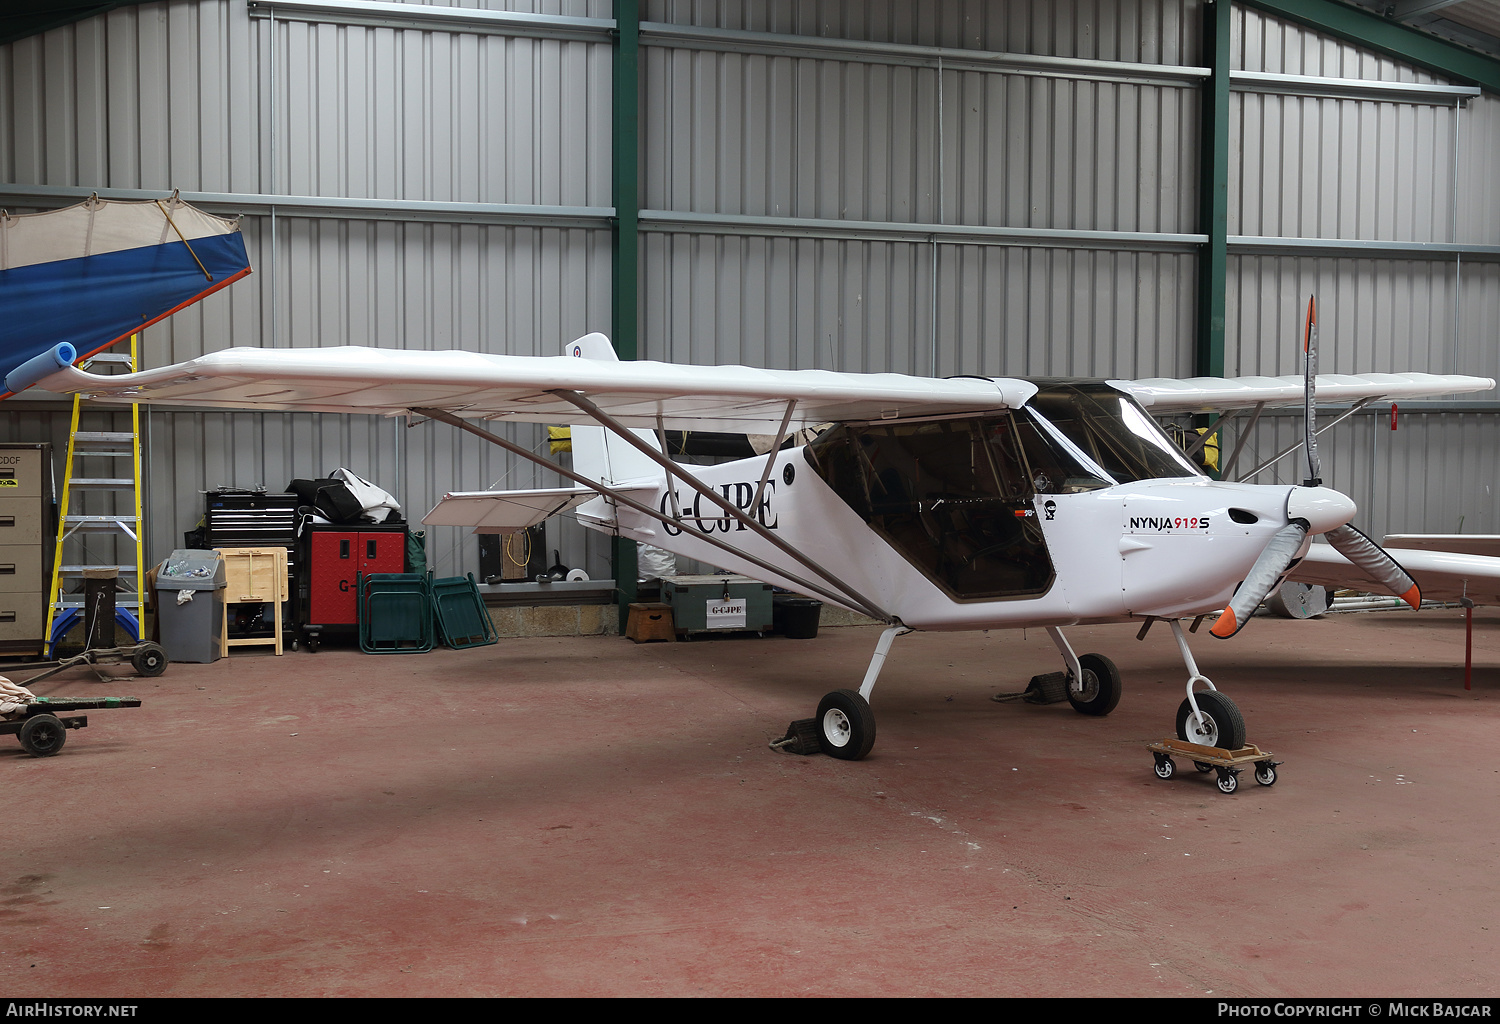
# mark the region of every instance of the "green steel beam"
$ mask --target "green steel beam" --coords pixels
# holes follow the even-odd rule
[[[639,0],[616,0],[614,7],[616,26],[613,55],[612,194],[614,213],[611,336],[618,356],[625,360],[638,359],[639,287],[639,32],[640,21]],[[634,542],[616,536],[612,542],[612,565],[618,593],[620,632],[625,632],[629,604],[637,599],[637,550]]]
[[[1202,87],[1199,156],[1199,233],[1208,235],[1198,266],[1198,312],[1195,373],[1200,376],[1223,376],[1225,369],[1225,339],[1227,252],[1230,66],[1230,0],[1218,0],[1205,5],[1202,16],[1202,60],[1211,70]]]
[[[612,340],[621,359],[638,359],[637,343],[639,300],[638,264],[639,224],[639,0],[615,0],[616,26],[613,73],[612,160],[612,199],[615,210],[612,297]]]
[[[1500,61],[1443,40],[1364,10],[1331,0],[1241,0],[1244,6],[1266,12],[1326,34],[1415,65],[1448,78],[1456,78],[1500,94]]]

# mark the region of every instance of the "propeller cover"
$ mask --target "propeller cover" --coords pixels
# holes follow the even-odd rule
[[[1286,512],[1289,521],[1301,519],[1308,523],[1308,532],[1312,534],[1323,534],[1343,526],[1350,522],[1358,511],[1355,503],[1345,495],[1331,488],[1298,486],[1292,488],[1288,494]]]
[[[1420,608],[1421,596],[1420,589],[1416,582],[1396,560],[1377,543],[1357,529],[1348,524],[1328,533],[1326,538],[1332,546],[1389,592],[1399,597],[1414,609]]]
[[[1223,639],[1231,637],[1245,625],[1256,608],[1275,585],[1296,557],[1308,535],[1308,531],[1300,520],[1294,520],[1278,530],[1266,545],[1229,603],[1210,630],[1211,635]]]

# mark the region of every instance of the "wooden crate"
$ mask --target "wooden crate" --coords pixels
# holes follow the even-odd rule
[[[638,643],[656,640],[675,641],[672,606],[665,603],[631,603],[629,607],[626,632],[628,638]]]

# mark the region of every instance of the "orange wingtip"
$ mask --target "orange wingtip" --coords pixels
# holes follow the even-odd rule
[[[1419,586],[1414,584],[1411,588],[1399,597],[1415,610],[1420,610],[1421,596]]]
[[[1210,631],[1212,635],[1222,638],[1230,638],[1237,630],[1237,623],[1236,618],[1231,608],[1226,607]]]

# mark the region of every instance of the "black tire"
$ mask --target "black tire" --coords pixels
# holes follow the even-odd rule
[[[1205,762],[1195,761],[1194,766],[1197,772],[1202,773],[1206,773],[1213,770],[1214,766]]]
[[[858,760],[866,756],[873,747],[876,734],[875,718],[867,701],[854,690],[842,689],[827,694],[819,703],[816,718],[819,746],[825,754],[842,760]]]
[[[1167,757],[1156,761],[1154,770],[1158,777],[1165,779],[1170,779],[1175,773],[1175,765],[1171,758]]]
[[[1255,768],[1255,779],[1260,785],[1267,786],[1275,785],[1277,775],[1274,765],[1267,763],[1258,763]]]
[[[45,757],[54,755],[62,749],[66,741],[66,729],[59,718],[49,714],[37,714],[26,719],[19,732],[19,740],[23,748],[34,757]]]
[[[167,666],[169,660],[163,648],[154,643],[147,643],[138,647],[131,657],[131,662],[138,675],[144,677],[155,677],[163,674]]]
[[[1070,683],[1067,690],[1067,697],[1073,708],[1080,713],[1093,716],[1105,716],[1115,709],[1121,697],[1122,686],[1120,673],[1111,660],[1099,654],[1084,654],[1078,660],[1084,673],[1082,693],[1075,693]]]
[[[1244,721],[1240,711],[1232,700],[1218,691],[1203,691],[1195,694],[1199,709],[1211,720],[1208,731],[1204,733],[1196,732],[1189,734],[1188,719],[1193,707],[1185,698],[1178,710],[1176,718],[1176,729],[1179,739],[1186,741],[1228,750],[1236,750],[1244,747],[1246,732]]]
[[[1225,772],[1219,775],[1216,783],[1220,791],[1226,794],[1231,794],[1236,791],[1238,784],[1237,778],[1233,773]]]

